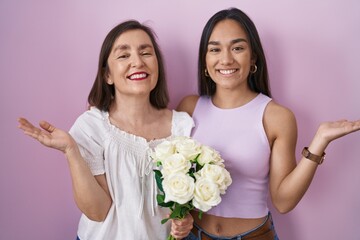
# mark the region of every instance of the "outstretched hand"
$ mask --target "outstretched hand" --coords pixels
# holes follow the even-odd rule
[[[19,124],[19,128],[23,130],[25,134],[35,139],[45,146],[59,150],[66,153],[71,149],[77,146],[75,141],[70,134],[62,130],[55,127],[49,123],[45,121],[41,121],[38,125],[42,128],[37,128],[26,119],[24,118],[19,118],[18,120]]]
[[[334,140],[341,137],[356,131],[360,130],[360,120],[356,121],[340,120],[341,121],[329,122],[325,122],[321,124],[318,130],[317,134],[318,134],[329,143]]]

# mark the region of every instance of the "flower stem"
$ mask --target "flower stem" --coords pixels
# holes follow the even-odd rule
[[[170,234],[167,239],[168,240],[175,240],[177,239]]]

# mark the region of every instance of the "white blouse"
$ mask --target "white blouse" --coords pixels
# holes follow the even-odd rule
[[[113,240],[118,239],[141,240],[162,240],[166,238],[170,230],[170,223],[161,224],[161,220],[168,214],[168,209],[160,208],[157,204],[156,199],[157,189],[153,171],[153,163],[149,155],[152,149],[158,144],[166,139],[161,139],[149,141],[142,137],[130,134],[118,128],[110,123],[109,118],[109,113],[93,107],[90,110],[79,116],[70,130],[70,134],[74,137],[79,146],[81,154],[87,163],[93,175],[106,174],[107,183],[113,202],[106,218],[103,222],[96,222],[88,219],[83,213],[80,220],[78,230],[78,235],[81,240],[101,240],[106,239]],[[171,134],[168,138],[176,136],[189,136],[194,125],[192,118],[186,112],[179,112],[172,110],[172,125]]]

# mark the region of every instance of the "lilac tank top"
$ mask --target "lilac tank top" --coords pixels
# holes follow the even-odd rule
[[[201,143],[212,147],[219,151],[222,157],[225,161],[225,167],[230,173],[233,181],[227,190],[225,195],[222,195],[222,200],[219,205],[211,209],[208,213],[214,215],[224,217],[251,218],[258,218],[266,216],[268,213],[267,201],[268,193],[270,148],[263,124],[263,117],[264,111],[271,98],[260,93],[252,100],[248,103],[240,107],[231,109],[221,109],[213,105],[211,98],[204,96],[200,97],[197,103],[192,116],[195,122],[195,127],[192,132],[192,137]]]

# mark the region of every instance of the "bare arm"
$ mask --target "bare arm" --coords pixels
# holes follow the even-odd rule
[[[191,117],[192,115],[194,110],[197,102],[199,98],[200,97],[195,95],[191,95],[182,99],[182,101],[181,101],[176,109],[178,111],[182,111],[187,112]]]
[[[296,206],[306,192],[312,181],[318,166],[317,163],[303,157],[300,160],[296,165],[295,152],[297,133],[296,121],[292,112],[287,109],[280,106],[275,103],[271,102],[266,110],[264,120],[264,124],[271,146],[272,150],[270,162],[270,190],[272,201],[277,210],[282,213],[288,212]],[[308,147],[313,154],[320,155],[324,152],[329,143],[334,140],[353,132],[360,130],[360,121],[351,122],[343,120],[342,121],[322,123],[318,129],[313,139]]]
[[[65,155],[68,161],[73,187],[75,201],[80,210],[90,219],[97,221],[103,221],[105,218],[110,208],[112,202],[106,181],[106,176],[104,175],[93,176],[89,168],[81,155],[78,147],[74,139],[66,132],[53,126],[45,121],[40,122],[41,129],[34,126],[24,118],[19,118],[19,128],[23,130],[25,134],[35,139],[45,146],[62,151]]]

